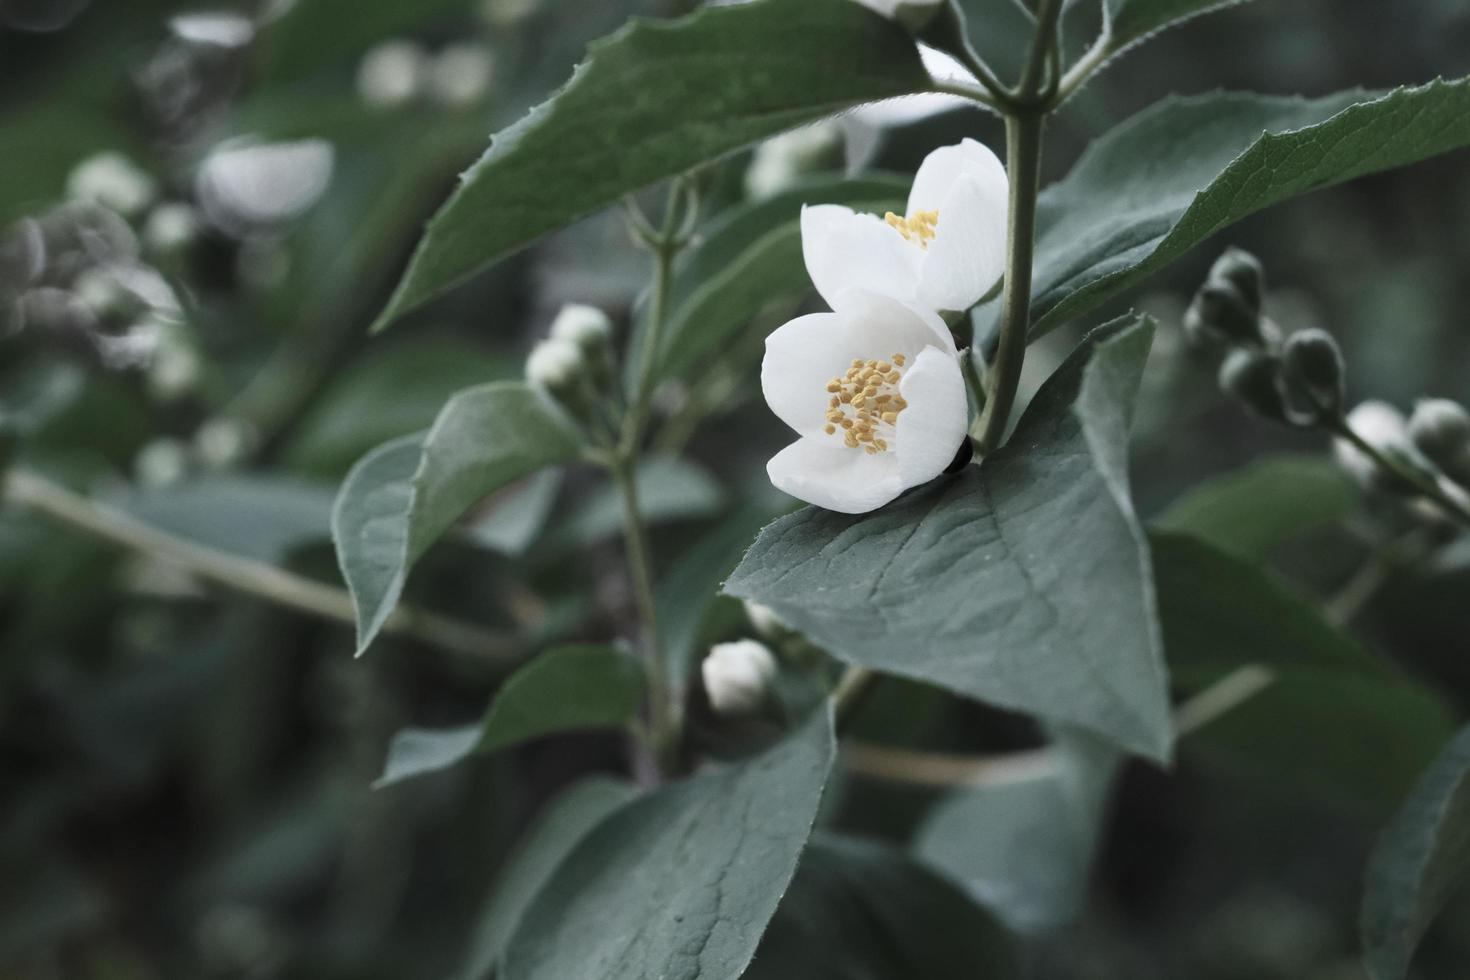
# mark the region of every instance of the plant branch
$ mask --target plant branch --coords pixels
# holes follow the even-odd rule
[[[353,626],[356,615],[348,592],[263,562],[218,550],[174,535],[140,521],[125,512],[82,495],[31,471],[15,468],[5,479],[4,499],[8,504],[34,510],[96,537],[181,567],[203,580],[295,610]],[[414,638],[456,653],[513,664],[520,656],[520,644],[507,635],[493,633],[455,619],[401,604],[384,624],[384,631]]]
[[[1404,464],[1383,452],[1356,433],[1342,416],[1338,415],[1324,425],[1327,429],[1350,443],[1383,470],[1405,481],[1433,503],[1450,519],[1461,526],[1470,527],[1470,508],[1450,495],[1431,476]]]

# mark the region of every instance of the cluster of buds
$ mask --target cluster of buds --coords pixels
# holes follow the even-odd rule
[[[1314,328],[1298,331],[1284,338],[1281,329],[1264,313],[1265,277],[1260,261],[1243,250],[1230,248],[1214,263],[1206,280],[1194,296],[1184,318],[1185,335],[1194,346],[1226,350],[1218,375],[1219,387],[1262,418],[1302,427],[1330,427],[1341,417],[1345,394],[1343,357],[1335,339],[1325,331]]]
[[[580,420],[586,421],[593,417],[611,389],[615,367],[611,341],[612,323],[606,313],[594,307],[577,304],[565,305],[553,321],[546,338],[537,343],[528,356],[525,371],[527,380],[548,393]]]
[[[1226,350],[1218,375],[1220,388],[1260,417],[1292,426],[1325,430],[1335,435],[1334,450],[1340,466],[1368,491],[1408,502],[1413,512],[1470,526],[1470,415],[1457,403],[1441,399],[1421,400],[1408,420],[1394,407],[1378,401],[1364,402],[1345,415],[1345,368],[1342,352],[1331,334],[1313,327],[1286,335],[1264,314],[1264,275],[1258,259],[1238,249],[1229,249],[1217,261],[1186,312],[1183,328],[1194,345]]]

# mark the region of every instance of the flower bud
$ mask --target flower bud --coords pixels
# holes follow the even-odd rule
[[[1369,400],[1359,404],[1346,416],[1345,423],[1358,437],[1378,451],[1389,455],[1400,456],[1412,450],[1404,417],[1398,409],[1383,401]],[[1339,466],[1364,488],[1374,490],[1405,489],[1404,482],[1394,474],[1386,472],[1371,458],[1348,440],[1339,438],[1334,440],[1333,448],[1334,456]]]
[[[453,108],[461,108],[476,104],[485,98],[490,90],[494,73],[494,63],[490,50],[481,44],[466,42],[447,45],[429,63],[427,73],[427,87],[431,96],[441,104]]]
[[[788,628],[771,608],[763,604],[750,600],[743,600],[743,605],[746,617],[750,624],[757,634],[769,640],[773,640],[790,633]]]
[[[1193,336],[1212,335],[1219,341],[1236,344],[1260,344],[1262,336],[1260,313],[1232,282],[1225,280],[1212,280],[1206,282],[1195,295],[1186,314],[1186,326]]]
[[[766,646],[755,640],[746,639],[713,646],[701,666],[701,673],[710,704],[715,712],[722,715],[748,714],[757,710],[765,699],[766,693],[777,672],[776,658]]]
[[[580,348],[569,340],[557,338],[549,338],[538,343],[527,358],[525,373],[528,381],[546,389],[559,397],[577,389],[585,361]]]
[[[1325,331],[1313,328],[1297,332],[1287,339],[1282,352],[1282,382],[1288,414],[1293,423],[1306,426],[1317,425],[1341,413],[1345,396],[1343,357],[1335,339]]]
[[[70,173],[67,180],[67,193],[73,200],[94,202],[129,217],[139,213],[151,203],[156,193],[156,184],[151,175],[137,166],[125,156],[116,152],[102,152],[82,161]]]
[[[1257,315],[1261,312],[1264,304],[1264,271],[1259,259],[1246,251],[1233,247],[1227,249],[1211,267],[1208,277],[1208,281],[1221,281],[1230,283],[1241,297]]]
[[[191,205],[180,202],[165,202],[155,207],[148,216],[143,231],[143,242],[153,251],[159,253],[171,253],[183,248],[192,242],[199,232],[200,222],[198,214]]]
[[[1281,361],[1278,356],[1259,350],[1239,348],[1230,353],[1221,365],[1218,381],[1221,390],[1244,403],[1249,410],[1262,417],[1277,421],[1286,421],[1286,413],[1280,386]]]
[[[1470,486],[1470,415],[1462,405],[1447,399],[1424,399],[1417,403],[1408,423],[1407,432],[1414,445],[1451,479],[1465,486]]]
[[[584,357],[591,359],[606,355],[610,350],[612,326],[611,319],[601,309],[583,304],[565,304],[550,325],[549,333],[550,339],[569,342],[578,347]]]
[[[413,41],[398,39],[383,42],[366,52],[359,64],[356,81],[358,97],[371,108],[390,108],[400,106],[415,98],[424,85],[424,76],[428,69],[428,55],[420,45]]]

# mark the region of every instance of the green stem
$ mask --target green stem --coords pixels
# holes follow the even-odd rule
[[[982,456],[994,451],[1003,438],[1018,386],[1026,349],[1029,320],[1036,209],[1045,115],[1041,112],[1026,112],[1006,116],[1007,150],[1007,167],[1009,178],[1008,235],[998,351],[988,374],[989,388],[979,425],[981,433],[978,450]]]
[[[628,563],[637,607],[642,625],[649,707],[648,736],[659,771],[668,775],[674,767],[680,722],[669,680],[658,617],[653,584],[651,555],[646,528],[639,508],[635,461],[624,456],[613,464],[612,473],[621,496]]]
[[[1054,104],[1058,105],[1064,102],[1082,86],[1114,53],[1110,31],[1104,31],[1094,42],[1088,50],[1062,77],[1057,91],[1054,97]]]
[[[34,510],[98,538],[178,566],[201,579],[302,612],[352,625],[356,622],[353,604],[349,593],[272,565],[189,541],[142,522],[124,512],[84,496],[29,470],[15,469],[4,480],[4,500],[8,504]],[[437,614],[400,604],[384,625],[384,632],[410,636],[455,653],[513,663],[519,656],[518,644],[510,638]]]
[[[1042,0],[1037,16],[1036,28],[1027,61],[1017,88],[1011,95],[1021,106],[1040,107],[1037,100],[1042,91],[1042,78],[1048,62],[1048,53],[1059,46],[1058,25],[1062,7],[1062,0]]]
[[[835,727],[838,734],[842,734],[850,724],[858,708],[864,703],[881,676],[865,667],[847,667],[833,692]]]

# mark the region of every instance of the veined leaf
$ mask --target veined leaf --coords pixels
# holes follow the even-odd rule
[[[503,485],[543,467],[572,459],[580,450],[580,437],[560,409],[542,394],[521,382],[495,382],[462,391],[447,403],[428,433],[393,440],[364,457],[349,473],[340,490],[332,516],[332,532],[342,572],[352,594],[357,613],[358,655],[364,652],[396,605],[411,565],[476,502]]]
[[[809,507],[779,520],[764,530],[725,586],[728,593],[767,604],[786,622],[844,661],[933,683],[981,700],[1089,731],[1115,745],[1159,759],[1169,758],[1172,732],[1147,548],[1128,495],[1125,445],[1133,398],[1153,332],[1148,321],[1131,315],[1094,332],[1037,394],[1007,446],[982,463],[908,494],[876,512],[853,517]]]
[[[821,709],[777,746],[755,758],[664,787],[627,805],[597,826],[562,863],[525,912],[497,974],[505,980],[560,980],[583,976],[609,980],[735,980],[749,964],[761,936],[796,869],[797,860],[808,839],[835,750],[830,710]]]
[[[495,697],[481,723],[445,729],[405,729],[393,737],[383,775],[374,783],[376,789],[414,776],[448,767],[475,753],[492,751],[526,740],[562,731],[623,726],[636,715],[642,699],[644,670],[635,656],[618,646],[585,645],[561,647],[539,655],[509,677]]]
[[[454,980],[488,980],[524,911],[569,852],[605,818],[628,802],[637,794],[631,785],[595,776],[573,785],[552,800],[498,877],[481,912],[464,965]]]
[[[1033,292],[1033,338],[1098,307],[1225,227],[1257,211],[1312,190],[1420,160],[1470,143],[1470,79],[1395,90],[1386,94],[1351,91],[1313,100],[1232,93],[1165,99],[1095,141],[1064,180],[1046,189],[1040,197]]]
[[[1177,500],[1154,523],[1159,529],[1186,534],[1246,560],[1264,561],[1276,547],[1295,536],[1342,520],[1357,506],[1360,495],[1341,469],[1325,456],[1279,456],[1260,460],[1197,485]]]
[[[1110,51],[1119,52],[1163,29],[1212,11],[1239,4],[1246,0],[1105,0],[1105,10],[1111,27],[1108,47]]]
[[[484,157],[466,172],[457,191],[432,220],[378,327],[545,233],[614,202],[627,193],[774,134],[861,103],[927,90],[933,84],[911,39],[900,27],[848,0],[757,0],[748,4],[708,8],[671,22],[640,21],[589,47],[589,56],[564,89],[520,122],[497,135]]]
[[[1459,732],[1424,774],[1378,842],[1369,864],[1361,920],[1366,965],[1374,980],[1400,980],[1405,976],[1411,957],[1422,936],[1454,892],[1470,880],[1470,727]]]

